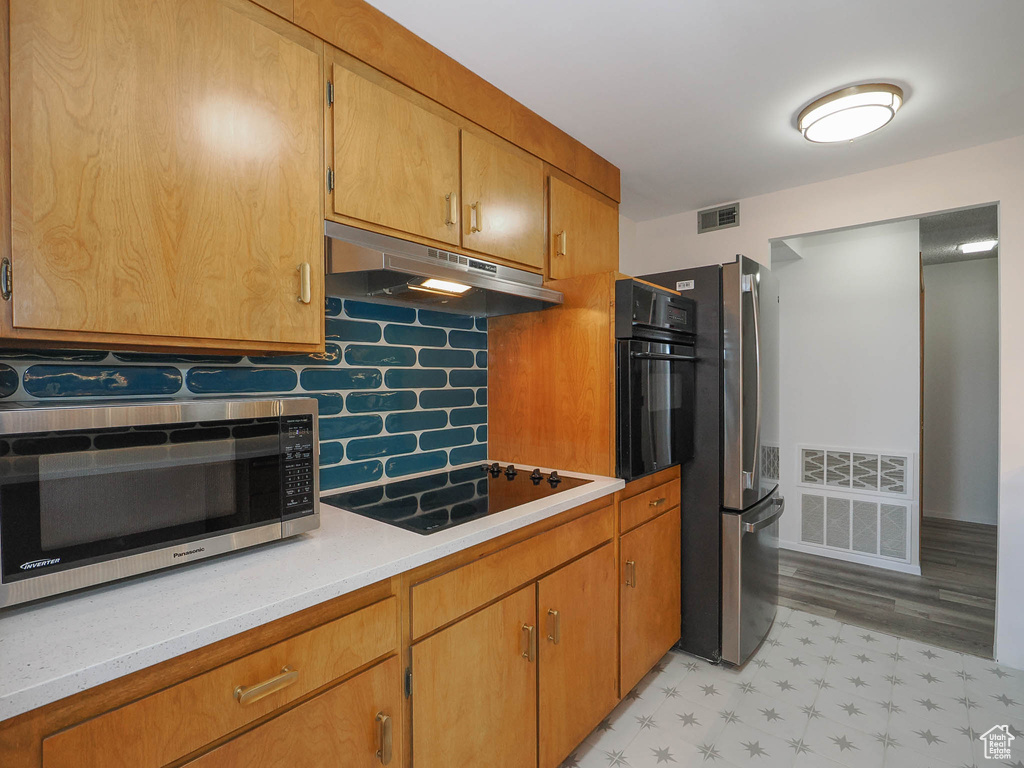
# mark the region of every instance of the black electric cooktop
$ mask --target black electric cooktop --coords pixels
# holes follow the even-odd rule
[[[493,464],[459,469],[322,497],[322,502],[421,534],[426,535],[584,485],[592,481],[569,477],[559,477],[556,471],[549,474]]]

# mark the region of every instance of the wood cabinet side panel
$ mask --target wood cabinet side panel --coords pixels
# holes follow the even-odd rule
[[[614,274],[606,273],[547,283],[564,294],[564,305],[536,313],[498,317],[489,319],[489,400],[502,405],[489,412],[488,438],[490,454],[519,464],[528,463],[608,476],[615,475],[615,401]]]

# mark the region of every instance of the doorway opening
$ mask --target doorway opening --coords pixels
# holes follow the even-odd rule
[[[782,546],[780,588],[783,604],[991,659],[994,639],[998,440],[998,207],[992,205],[772,242],[773,266],[780,287],[782,487],[795,513],[780,532]],[[992,250],[972,250],[971,244],[995,240]]]

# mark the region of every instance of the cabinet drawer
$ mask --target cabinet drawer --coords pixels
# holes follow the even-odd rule
[[[180,758],[250,722],[370,662],[396,650],[398,643],[397,598],[392,597],[249,655],[45,739],[43,743],[43,768],[157,768]],[[235,694],[286,673],[286,667],[296,675],[279,681],[286,684],[243,705]]]
[[[584,516],[532,538],[513,545],[412,587],[412,638],[417,639],[486,603],[499,597],[611,539],[614,524],[611,506]]]
[[[321,694],[187,764],[185,768],[277,768],[281,766],[343,766],[347,768],[378,768],[382,765],[403,766],[401,666],[397,657],[392,658]]]
[[[676,479],[657,486],[620,502],[620,532],[624,533],[668,510],[680,503],[680,481]]]

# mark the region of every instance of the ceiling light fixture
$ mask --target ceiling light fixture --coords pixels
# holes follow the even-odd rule
[[[999,240],[993,239],[980,241],[961,244],[957,247],[963,254],[970,254],[991,251],[997,244]]]
[[[428,278],[416,281],[411,281],[407,284],[409,288],[426,292],[450,296],[460,296],[470,290],[471,286],[456,282],[434,278]]]
[[[903,103],[903,90],[893,84],[877,83],[849,87],[834,92],[816,100],[802,110],[798,118],[798,128],[807,140],[816,143],[828,143],[848,141],[878,130],[891,121]]]

